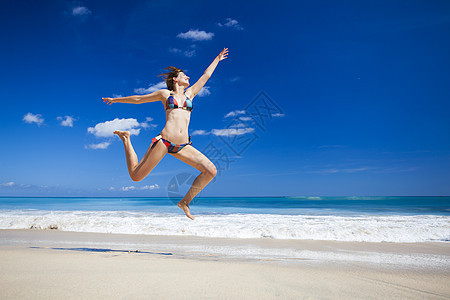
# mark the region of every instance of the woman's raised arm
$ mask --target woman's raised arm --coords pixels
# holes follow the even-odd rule
[[[205,71],[204,73],[196,83],[190,88],[187,90],[191,89],[192,98],[200,92],[200,91],[209,79],[220,61],[226,59],[228,54],[228,48],[224,48]]]
[[[166,94],[170,91],[163,89],[161,89],[150,94],[144,95],[135,95],[126,97],[112,98],[102,98],[104,103],[105,102],[110,105],[113,103],[125,103],[140,104],[149,102],[162,101],[166,99],[167,95]]]

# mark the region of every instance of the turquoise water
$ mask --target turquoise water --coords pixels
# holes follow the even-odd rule
[[[450,216],[450,197],[206,197],[194,199],[191,203],[191,209],[198,214],[228,214],[233,213],[256,214],[329,215],[342,216],[366,214],[375,215],[435,215]],[[84,197],[78,198],[66,197],[0,197],[0,210],[25,209],[68,211],[136,211],[159,212],[163,213],[178,212],[176,205],[178,198],[158,197],[151,198],[139,197],[97,198]]]

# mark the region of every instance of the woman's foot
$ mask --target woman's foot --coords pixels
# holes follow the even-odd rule
[[[194,216],[192,216],[190,212],[189,205],[187,204],[182,200],[179,202],[178,202],[177,206],[182,209],[185,213],[187,217],[193,220],[195,219]]]
[[[121,140],[125,142],[125,140],[130,138],[130,132],[128,131],[121,131],[117,130],[113,132],[114,134],[118,135],[121,139]]]

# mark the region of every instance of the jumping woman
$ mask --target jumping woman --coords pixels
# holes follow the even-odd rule
[[[180,69],[171,66],[165,69],[169,71],[160,75],[164,77],[168,89],[162,89],[146,95],[139,95],[116,98],[102,98],[107,104],[118,103],[129,103],[138,104],[161,101],[165,107],[166,123],[162,131],[152,141],[146,153],[140,163],[131,143],[129,131],[113,131],[120,137],[124,145],[127,165],[130,177],[134,181],[142,181],[164,157],[168,153],[202,172],[196,178],[186,195],[177,204],[185,213],[188,218],[194,220],[194,216],[190,214],[189,204],[194,197],[213,179],[217,172],[216,167],[204,154],[192,146],[191,138],[188,134],[188,128],[193,107],[193,100],[211,76],[219,62],[227,58],[229,48],[224,48],[194,85],[189,88],[189,77]]]

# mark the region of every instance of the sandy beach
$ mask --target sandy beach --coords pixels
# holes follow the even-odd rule
[[[389,298],[406,299],[450,299],[450,271],[447,267],[425,266],[352,260],[320,259],[270,259],[232,256],[199,250],[227,245],[238,251],[244,247],[260,248],[262,252],[275,249],[302,249],[313,252],[381,253],[395,255],[407,254],[419,258],[425,255],[447,259],[450,253],[449,243],[427,243],[405,244],[383,243],[349,243],[341,242],[221,239],[167,236],[142,236],[65,232],[49,230],[0,230],[0,298],[7,299],[113,298],[144,299],[302,299],[384,299]],[[193,250],[192,245],[200,246]]]

